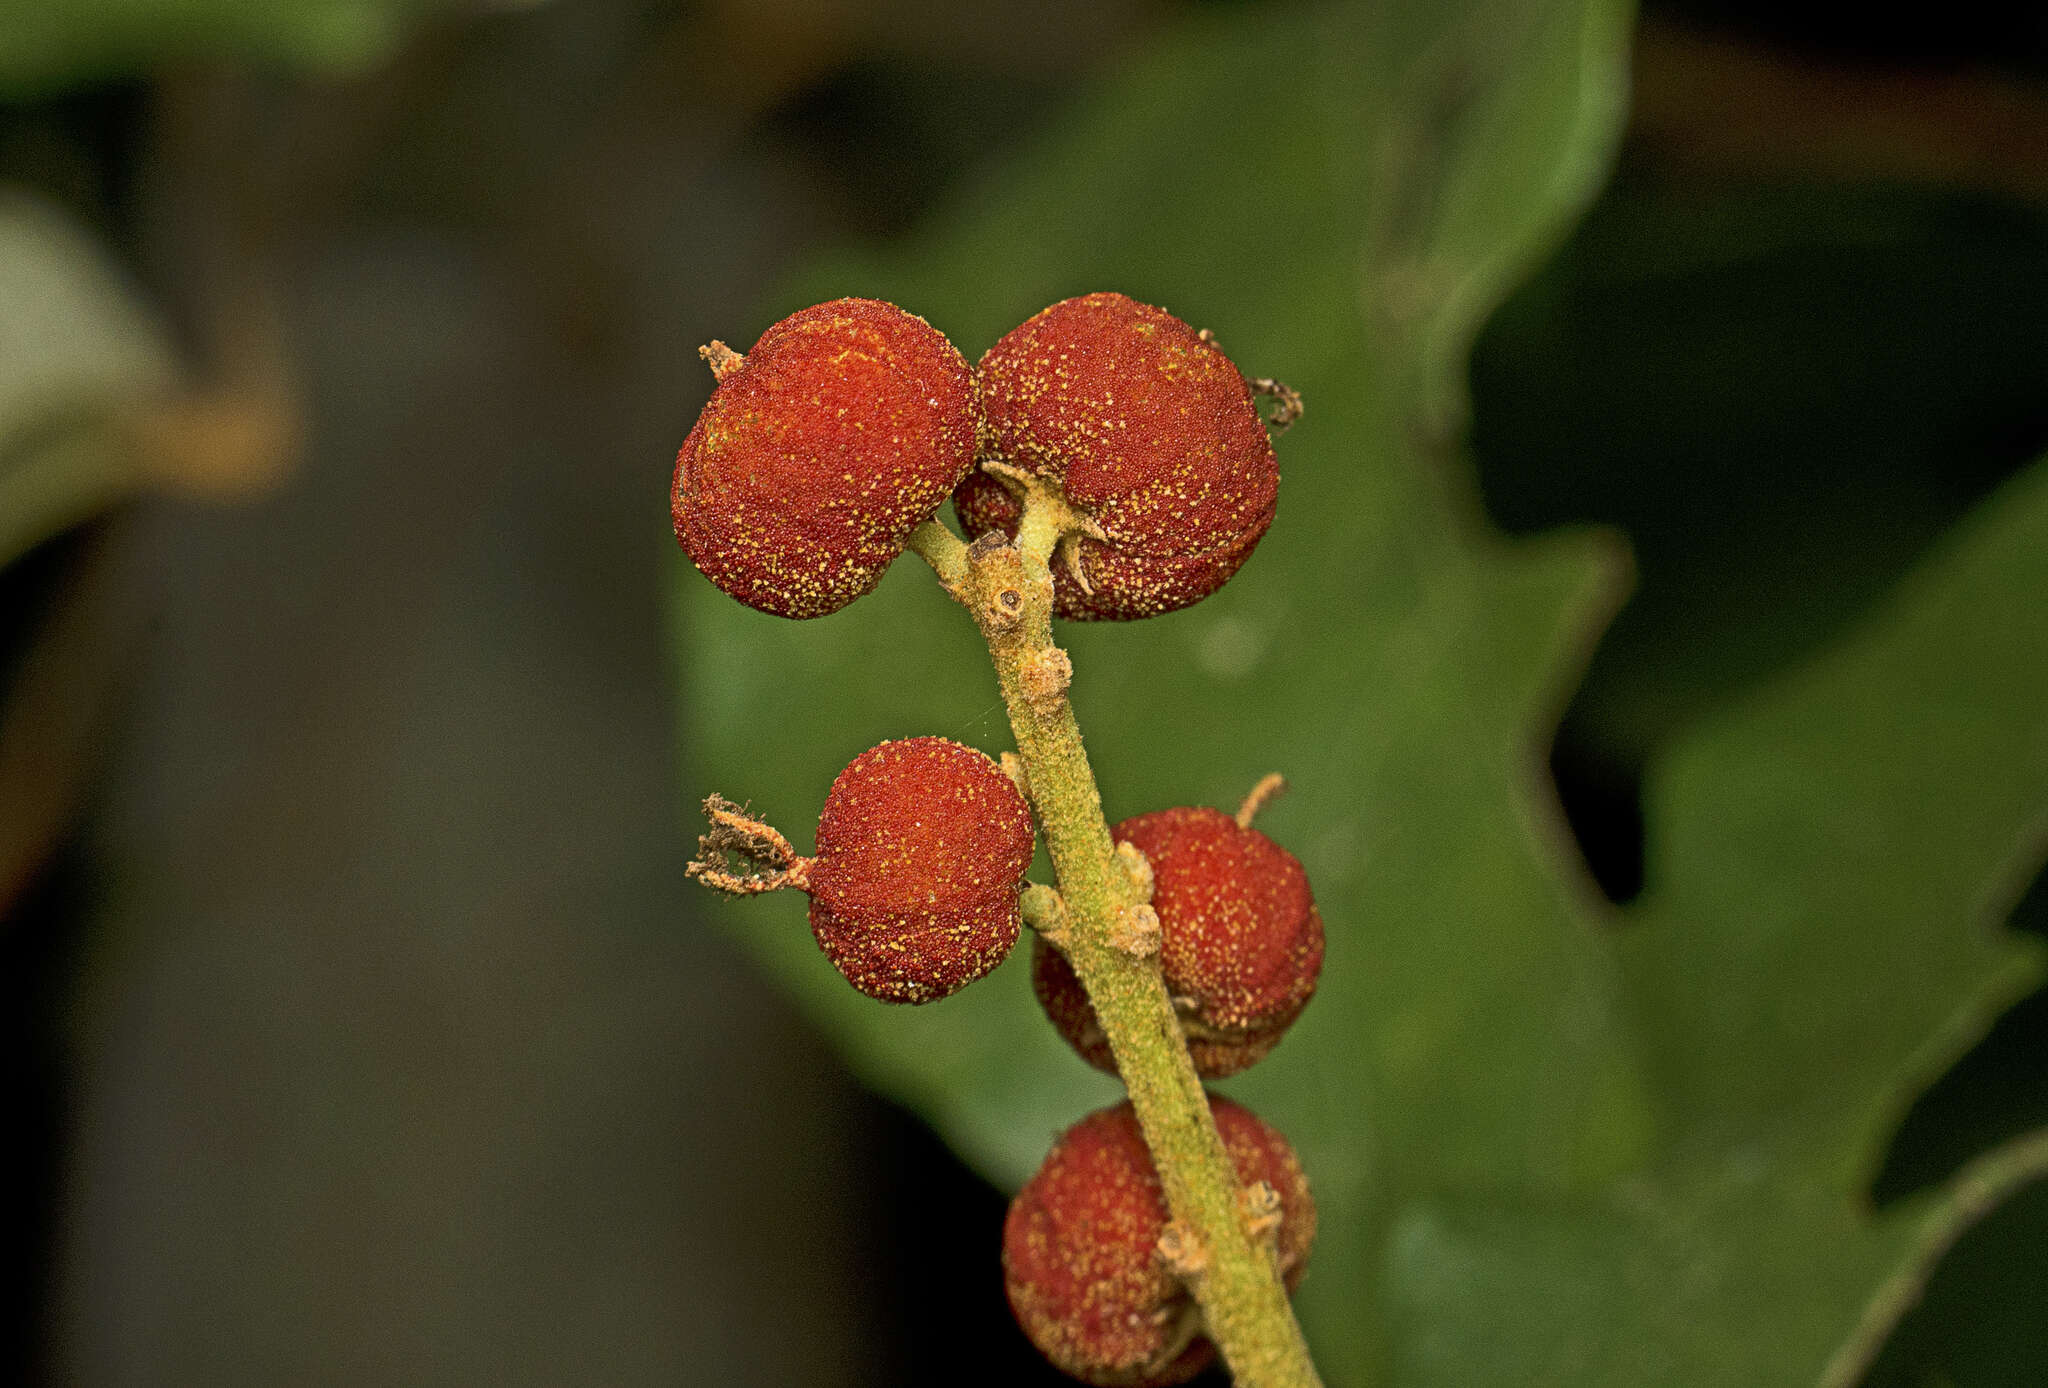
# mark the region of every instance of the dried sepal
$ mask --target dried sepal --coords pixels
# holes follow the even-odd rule
[[[685,867],[686,876],[706,886],[730,895],[754,895],[786,888],[807,889],[811,860],[800,857],[785,836],[764,821],[751,817],[745,808],[714,793],[702,805],[710,825],[699,838],[699,856]]]

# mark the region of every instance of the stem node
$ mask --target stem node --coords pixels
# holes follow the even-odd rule
[[[1240,1193],[1240,1204],[1247,1233],[1256,1241],[1266,1245],[1277,1253],[1277,1237],[1281,1227],[1283,1214],[1281,1198],[1273,1186],[1262,1179],[1243,1187]]]
[[[1003,588],[993,594],[983,608],[983,619],[985,625],[999,631],[1013,630],[1022,623],[1024,602],[1022,593],[1014,588]]]
[[[1162,937],[1158,915],[1150,904],[1133,903],[1124,907],[1118,914],[1112,927],[1109,942],[1113,948],[1135,959],[1144,960],[1155,958],[1161,949]]]
[[[1019,669],[1019,682],[1026,699],[1042,717],[1057,711],[1071,682],[1073,664],[1066,652],[1056,647],[1043,647],[1033,651],[1022,660]]]
[[[1158,1239],[1156,1249],[1161,1259],[1174,1276],[1184,1283],[1193,1284],[1206,1272],[1209,1262],[1208,1250],[1198,1233],[1179,1221],[1171,1221]]]

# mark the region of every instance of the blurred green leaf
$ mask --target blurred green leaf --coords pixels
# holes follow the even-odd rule
[[[120,75],[176,58],[219,54],[316,69],[339,70],[361,66],[389,52],[412,22],[428,14],[454,8],[453,0],[27,0],[10,5],[0,27],[0,98],[23,99],[45,95],[68,84]]]
[[[1411,4],[1360,10],[1212,15],[1084,101],[1060,127],[911,246],[817,265],[754,328],[802,303],[855,292],[904,302],[976,352],[1038,307],[1071,293],[1115,287],[1215,330],[1240,364],[1301,388],[1310,413],[1279,445],[1286,482],[1279,521],[1243,574],[1200,608],[1135,625],[1062,629],[1077,668],[1075,698],[1112,818],[1177,803],[1230,804],[1267,769],[1294,782],[1261,825],[1305,860],[1332,937],[1321,994],[1272,1060],[1228,1086],[1293,1137],[1317,1185],[1324,1234],[1299,1304],[1332,1383],[1811,1383],[1867,1352],[1963,1217],[2025,1176],[2040,1153],[2025,1145],[1872,1219],[1862,1201],[1890,1120],[2036,971],[2034,955],[1988,932],[2048,806],[2047,682],[2048,510],[2044,479],[2013,493],[1850,645],[1688,740],[1657,784],[1651,890],[1625,930],[1584,879],[1542,770],[1546,738],[1627,575],[1618,541],[1586,531],[1509,544],[1482,525],[1462,455],[1464,363],[1479,325],[1598,187],[1620,125],[1629,9],[1609,2]],[[1009,734],[972,626],[907,562],[870,598],[822,622],[784,623],[739,608],[688,574],[680,601],[692,783],[744,798],[793,830],[810,823],[836,770],[880,738],[935,732],[1001,750]],[[879,1008],[847,989],[811,946],[798,899],[718,906],[873,1084],[924,1114],[970,1161],[1007,1184],[1035,1168],[1051,1133],[1116,1091],[1067,1052],[1037,1014],[1021,959],[948,1002],[914,1010]]]
[[[1836,635],[2048,436],[2041,363],[2048,355],[2048,211],[1930,186],[1804,186],[1663,175],[1638,167],[1616,178],[1563,249],[1490,320],[1474,355],[1475,447],[1489,510],[1513,533],[1591,518],[1627,529],[1641,573],[1641,589],[1605,636],[1567,722],[1570,737],[1605,766],[1638,771],[1649,749],[1723,698]]]
[[[1908,1313],[1863,1388],[1927,1388],[1940,1384],[1968,1384],[1975,1388],[2034,1388],[2048,1353],[2048,1279],[2042,1278],[2041,1249],[2048,1246],[2048,1182],[2039,1182],[2015,1196],[1966,1233],[1944,1262],[1921,1303]]]
[[[166,394],[175,381],[173,355],[163,330],[92,235],[56,209],[24,193],[0,187],[0,354],[0,565],[135,487],[142,477],[142,464],[115,424],[127,411]]]

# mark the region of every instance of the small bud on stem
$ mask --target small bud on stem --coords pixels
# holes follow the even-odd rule
[[[1159,1256],[1176,1278],[1185,1283],[1192,1283],[1205,1271],[1208,1263],[1207,1251],[1198,1234],[1182,1223],[1176,1221],[1169,1223],[1159,1237],[1156,1246]]]
[[[1124,869],[1139,899],[1148,903],[1152,901],[1156,885],[1156,878],[1151,862],[1137,845],[1128,841],[1121,841],[1116,844],[1115,852],[1117,859]]]
[[[1068,923],[1066,906],[1057,889],[1045,884],[1031,884],[1020,894],[1019,905],[1024,924],[1054,946],[1058,946],[1065,933]]]
[[[1118,914],[1109,940],[1113,947],[1135,958],[1148,959],[1158,955],[1161,941],[1161,928],[1157,912],[1149,904],[1133,904],[1126,907]]]
[[[1056,647],[1045,647],[1031,653],[1020,663],[1019,682],[1026,699],[1042,712],[1050,710],[1062,701],[1071,682],[1073,664],[1066,652]]]
[[[1247,1231],[1256,1240],[1272,1243],[1278,1233],[1282,1220],[1282,1202],[1279,1194],[1268,1181],[1258,1180],[1247,1185],[1241,1190],[1240,1201]]]

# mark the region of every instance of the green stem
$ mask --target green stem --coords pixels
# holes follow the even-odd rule
[[[1053,584],[1048,559],[1072,518],[1058,498],[1032,489],[1014,545],[995,532],[966,547],[941,525],[913,537],[913,545],[976,619],[987,641],[1025,770],[1028,791],[1052,859],[1065,914],[1056,938],[1089,996],[1131,1099],[1162,1184],[1172,1222],[1166,1255],[1201,1307],[1206,1328],[1242,1388],[1313,1388],[1320,1384],[1269,1247],[1247,1231],[1235,1169],[1219,1137],[1158,967],[1156,918],[1149,905],[1149,871],[1116,853],[1067,692],[1071,663],[1051,642]],[[1049,902],[1039,900],[1032,914],[1056,919]]]
[[[935,519],[927,519],[914,529],[906,541],[906,548],[920,556],[931,566],[948,593],[958,598],[962,593],[967,574],[966,547],[944,524]]]

